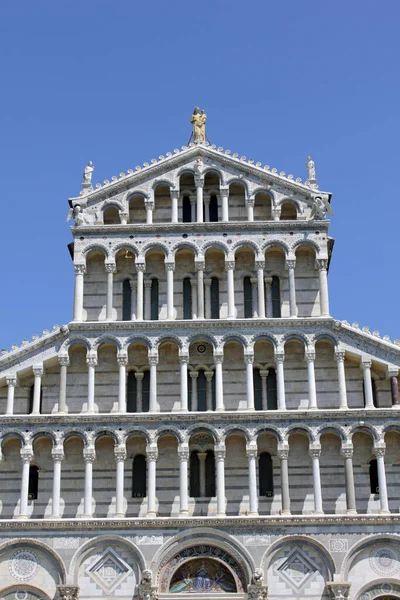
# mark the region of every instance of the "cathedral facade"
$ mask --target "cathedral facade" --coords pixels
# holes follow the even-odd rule
[[[329,235],[330,194],[318,189],[314,163],[308,158],[306,182],[208,143],[201,136],[201,123],[194,143],[92,187],[93,164],[86,166],[81,194],[69,201],[74,222],[70,249],[75,275],[73,320],[0,354],[0,599],[5,600],[62,600],[204,598],[264,600],[367,600],[400,598],[400,434],[398,382],[400,342],[330,316],[327,274],[334,244]]]

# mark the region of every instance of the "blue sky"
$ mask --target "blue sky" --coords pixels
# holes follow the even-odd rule
[[[140,3],[126,0],[13,1],[0,5],[0,66],[3,84],[0,99],[0,163],[2,188],[1,253],[2,291],[0,299],[0,347],[6,347],[72,318],[73,270],[67,247],[72,238],[65,220],[68,209],[67,198],[78,194],[83,167],[90,158],[95,164],[94,183],[105,179],[188,143],[190,115],[195,104],[205,108],[208,116],[208,135],[211,142],[304,179],[306,155],[311,154],[315,161],[320,188],[333,192],[331,233],[336,240],[329,278],[332,316],[358,322],[393,338],[400,337],[398,313],[399,119],[399,3],[394,1],[317,1],[219,0],[191,3],[181,0]]]

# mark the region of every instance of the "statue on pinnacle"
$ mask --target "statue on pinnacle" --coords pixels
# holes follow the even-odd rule
[[[191,138],[196,144],[206,142],[206,134],[205,130],[206,120],[206,115],[204,110],[199,109],[201,108],[195,107],[190,121],[193,127]]]

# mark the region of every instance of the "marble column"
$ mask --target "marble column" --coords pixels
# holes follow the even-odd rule
[[[305,359],[307,363],[308,379],[308,388],[309,404],[308,409],[317,409],[316,381],[315,380],[315,367],[314,369],[315,361],[315,351],[305,351]]]
[[[92,414],[96,411],[94,409],[95,393],[95,368],[97,364],[97,357],[93,354],[88,353],[86,360],[88,367],[88,390],[87,409],[86,413]]]
[[[389,508],[386,477],[385,464],[384,459],[386,447],[385,443],[381,442],[377,442],[374,446],[373,450],[376,457],[377,463],[378,481],[379,487],[380,509],[380,514],[390,514]]]
[[[136,262],[137,282],[137,289],[136,302],[137,300],[136,315],[137,321],[143,321],[143,304],[144,306],[143,297],[143,280],[145,268],[145,264]]]
[[[205,280],[204,278],[205,298],[205,318],[207,319],[211,319],[211,285],[212,281],[211,278],[206,278]]]
[[[320,306],[321,310],[320,312],[321,316],[329,316],[329,298],[328,291],[327,272],[328,260],[324,259],[317,259],[316,263],[319,273],[320,302]]]
[[[371,377],[371,369],[372,361],[368,359],[362,359],[361,366],[362,364],[364,386],[365,404],[365,408],[370,409],[374,409],[373,396]]]
[[[257,294],[257,289],[258,279],[253,277],[250,279],[251,285],[251,291],[252,311],[252,318],[258,318]]]
[[[278,410],[286,410],[285,390],[284,367],[284,352],[275,352],[276,375],[277,379],[277,398]]]
[[[119,368],[119,383],[118,406],[118,413],[126,413],[126,369],[128,362],[128,356],[125,354],[117,354],[117,361]]]
[[[58,359],[60,366],[60,373],[59,394],[58,413],[63,414],[66,412],[66,402],[67,380],[67,369],[69,365],[69,358],[68,354],[66,355],[59,355]]]
[[[19,519],[28,519],[28,500],[29,480],[30,468],[31,462],[33,458],[33,451],[32,446],[23,446],[20,451],[20,454],[22,462],[22,474],[21,483],[20,504],[20,508]]]
[[[334,581],[336,582],[327,582],[326,585],[329,591],[332,600],[348,600],[351,584],[352,583],[346,582]]]
[[[63,445],[61,444],[53,447],[51,453],[53,461],[53,478],[52,501],[52,518],[56,519],[61,518],[60,509],[61,485],[61,465],[64,458],[64,454]]]
[[[309,450],[309,454],[312,460],[313,480],[314,502],[314,514],[320,515],[324,514],[322,506],[322,494],[320,472],[320,460],[321,448],[320,444],[310,444]]]
[[[264,278],[266,293],[266,314],[267,318],[272,318],[273,316],[272,299],[272,290],[271,288],[272,284],[272,278]]]
[[[191,408],[194,413],[198,410],[197,395],[197,383],[198,375],[199,375],[197,371],[190,371],[192,393],[191,398],[192,407]]]
[[[223,389],[223,372],[222,367],[224,358],[222,353],[214,353],[215,372],[216,384],[216,412],[221,412],[225,410],[224,404]]]
[[[397,367],[393,367],[389,366],[387,371],[387,375],[390,381],[391,392],[391,396],[392,404],[393,408],[399,409],[400,407],[399,391],[398,384],[398,376],[399,370]]]
[[[191,222],[196,222],[196,198],[192,197],[190,197],[191,209]]]
[[[189,356],[187,355],[179,355],[180,367],[180,410],[184,412],[188,412],[188,377],[187,379]]]
[[[204,221],[203,216],[203,193],[204,177],[195,176],[196,195],[197,217],[197,221],[198,223],[202,223]]]
[[[147,478],[148,476],[147,494],[148,504],[147,517],[157,517],[156,508],[156,466],[158,455],[158,449],[157,444],[149,444],[146,449],[147,467]]]
[[[207,411],[209,411],[213,410],[212,403],[212,380],[214,375],[214,371],[205,371],[204,374],[206,378],[206,403]]]
[[[249,223],[254,221],[254,205],[255,199],[253,198],[248,198],[246,202],[247,208],[247,215]]]
[[[74,321],[79,322],[83,320],[83,303],[84,281],[85,265],[81,264],[74,264],[75,278],[74,301]]]
[[[187,444],[180,444],[178,448],[178,454],[180,465],[180,507],[179,516],[182,517],[188,516],[189,513],[188,508],[188,468],[189,452],[189,448]]]
[[[248,516],[258,516],[258,498],[257,475],[256,463],[257,457],[257,442],[251,442],[246,444],[246,454],[248,459],[249,481],[249,511]]]
[[[127,456],[126,448],[125,444],[119,444],[114,446],[114,452],[116,464],[116,499],[115,514],[115,518],[122,518],[125,516],[124,507],[124,467]]]
[[[227,319],[235,319],[236,317],[235,301],[234,284],[234,278],[235,260],[234,259],[225,261],[225,266],[227,274],[227,292],[228,296],[227,300],[228,308],[228,312]]]
[[[174,310],[174,275],[175,263],[171,262],[165,262],[165,266],[167,273],[167,319],[172,321],[175,317]]]
[[[196,279],[191,278],[190,280],[191,288],[191,292],[192,312],[192,320],[196,320],[197,318],[197,283]]]
[[[268,407],[267,386],[267,380],[269,369],[264,369],[266,370],[260,370],[261,383],[262,387],[262,409],[267,411]]]
[[[195,266],[197,273],[197,292],[198,296],[197,301],[197,305],[198,319],[204,319],[204,270],[205,266],[204,261],[195,261]]]
[[[83,456],[85,464],[85,472],[84,495],[84,518],[91,518],[93,515],[93,465],[96,459],[95,447],[85,447],[83,451]]]
[[[220,187],[221,198],[222,206],[222,221],[224,222],[228,222],[229,220],[229,187]]]
[[[264,281],[264,277],[265,261],[256,261],[257,275],[257,280],[258,302],[258,318],[265,319],[265,294]]]
[[[206,464],[207,452],[198,452],[197,454],[199,461],[199,477],[200,497],[202,498],[206,497]]]
[[[348,409],[347,398],[346,380],[345,373],[345,363],[344,365],[345,357],[345,352],[341,350],[335,350],[335,354],[337,363],[338,377],[339,399],[339,409]]]
[[[105,263],[105,267],[107,274],[107,287],[106,310],[106,321],[113,321],[113,283],[114,273],[116,273],[116,268],[115,264],[111,263]]]
[[[6,415],[13,415],[14,411],[14,404],[15,388],[17,384],[17,379],[16,375],[11,375],[6,377],[7,386],[8,386],[7,394],[7,398]]]
[[[152,200],[145,199],[146,217],[146,222],[147,224],[151,224],[153,223],[153,219],[154,201]]]
[[[151,320],[151,295],[152,279],[148,279],[144,281],[144,320]]]
[[[157,402],[157,373],[158,355],[149,355],[148,359],[150,367],[150,385],[149,412],[154,412],[158,411]]]
[[[279,446],[277,453],[280,460],[281,468],[281,494],[282,502],[281,515],[290,515],[290,492],[289,485],[288,464],[289,448],[288,444],[283,444]]]
[[[41,382],[44,371],[42,363],[33,366],[34,381],[33,402],[32,415],[39,415],[41,412],[40,402],[41,396]]]
[[[217,517],[226,517],[225,504],[226,500],[225,499],[225,445],[222,443],[215,446],[216,475],[216,484],[217,506]]]
[[[204,222],[210,222],[210,196],[205,196],[204,199],[204,213],[205,211],[204,218]]]
[[[244,358],[246,366],[246,388],[247,406],[247,410],[254,410],[254,383],[253,374],[254,354],[250,353],[245,353]]]
[[[143,408],[142,403],[142,385],[144,377],[144,373],[142,372],[135,372],[136,384],[136,395],[137,413],[141,413]]]
[[[137,316],[136,293],[136,289],[137,285],[135,281],[130,279],[129,283],[131,291],[131,321],[135,321]]]
[[[347,514],[357,514],[356,504],[355,487],[354,481],[353,460],[353,445],[350,443],[343,443],[341,447],[341,453],[344,458],[345,466],[346,495]]]
[[[280,220],[281,209],[280,205],[279,207],[272,207],[271,212],[272,217],[275,222]]]
[[[173,223],[177,223],[178,221],[178,207],[179,189],[171,189],[170,191],[172,208],[171,213],[171,222]]]
[[[290,317],[297,317],[296,289],[295,280],[295,270],[296,260],[286,260],[286,266],[288,270],[289,288],[289,295],[290,313]]]

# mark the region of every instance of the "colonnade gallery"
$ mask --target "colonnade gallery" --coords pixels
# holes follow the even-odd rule
[[[367,600],[400,598],[400,442],[398,381],[400,342],[330,316],[327,276],[334,242],[329,236],[330,193],[319,190],[314,162],[308,157],[306,181],[208,143],[199,111],[193,115],[194,142],[94,186],[92,164],[86,166],[80,195],[69,200],[73,240],[69,247],[75,273],[74,312],[69,321],[0,354],[0,593],[2,600],[87,600],[119,598],[146,600],[193,597],[262,600]]]

